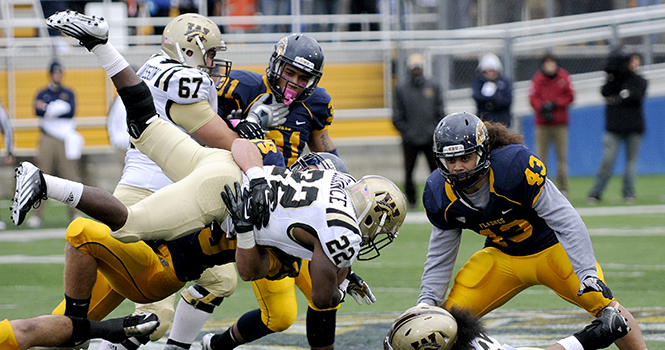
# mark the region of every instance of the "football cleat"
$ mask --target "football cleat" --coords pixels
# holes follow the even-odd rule
[[[94,15],[88,16],[72,10],[57,12],[49,17],[46,21],[47,26],[60,31],[67,35],[79,40],[80,45],[84,46],[90,51],[97,45],[107,43],[108,39],[109,27],[107,22],[103,17],[99,17]]]
[[[601,316],[594,320],[581,331],[574,334],[583,346],[585,350],[603,349],[609,346],[617,340],[628,334],[630,328],[627,324],[627,319],[621,315],[618,309],[609,306],[602,310]]]
[[[212,337],[216,334],[212,333],[207,333],[202,337],[201,344],[202,350],[212,350],[211,345],[211,341]]]
[[[26,215],[32,207],[37,208],[42,200],[47,199],[46,192],[46,184],[41,170],[29,162],[21,162],[15,170],[16,184],[16,191],[11,208],[12,216],[12,220],[17,227],[22,224]]]
[[[155,330],[160,324],[158,316],[152,313],[144,313],[142,314],[126,316],[123,321],[124,334],[128,337],[139,337],[148,335],[155,331]]]

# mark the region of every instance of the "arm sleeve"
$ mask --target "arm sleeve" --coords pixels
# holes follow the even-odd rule
[[[4,141],[6,153],[9,155],[13,154],[13,138],[14,134],[13,129],[8,116],[4,108],[0,104],[0,127],[4,135]]]
[[[441,305],[447,292],[451,279],[461,240],[461,229],[452,229],[444,230],[434,226],[431,233],[428,252],[424,270],[421,280],[421,292],[419,297],[417,303],[425,303],[431,305]]]
[[[534,204],[534,208],[539,216],[544,219],[548,226],[554,231],[557,238],[566,252],[576,274],[581,281],[585,276],[590,275],[597,277],[596,260],[589,234],[580,216],[567,199],[563,196],[552,182],[547,179],[541,194]]]
[[[166,108],[167,117],[172,120],[177,125],[182,127],[190,134],[196,131],[206,124],[216,116],[216,113],[212,109],[208,101],[206,100],[201,100],[191,104],[181,104],[168,102]]]

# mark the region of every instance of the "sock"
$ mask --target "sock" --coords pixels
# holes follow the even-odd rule
[[[193,343],[206,322],[209,318],[211,313],[198,309],[193,306],[181,298],[180,299],[176,308],[171,331],[170,332],[168,342],[179,346],[188,348]],[[189,288],[190,293],[197,293],[193,288]],[[200,299],[201,295],[192,295]]]
[[[91,338],[91,322],[84,318],[70,316],[66,316],[69,317],[72,323],[72,334],[69,340],[59,346],[68,347],[73,347]]]
[[[117,50],[113,45],[107,44],[98,45],[91,49],[91,52],[95,54],[110,78],[114,76],[124,69],[129,66],[128,62],[126,60]]]
[[[306,324],[307,336],[309,344],[311,348],[320,348],[327,347],[335,343],[336,309],[323,311],[317,311],[308,306]]]
[[[246,313],[239,318],[237,322],[237,328],[243,340],[247,343],[256,340],[274,332],[267,327],[263,322],[261,318],[261,309],[256,309]]]
[[[90,298],[86,299],[77,299],[71,298],[65,295],[65,313],[64,311],[65,316],[70,316],[82,318],[86,319],[88,311],[90,304]]]
[[[71,207],[76,208],[81,198],[84,186],[82,183],[80,183],[52,176],[47,174],[43,174],[46,185],[46,191],[47,197],[63,202]]]
[[[210,345],[211,349],[218,350],[229,350],[234,349],[242,344],[235,339],[232,334],[231,335],[233,326],[230,326],[227,330],[220,334],[217,334],[212,337],[210,341]]]

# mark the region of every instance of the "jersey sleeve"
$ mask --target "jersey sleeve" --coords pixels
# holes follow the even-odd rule
[[[331,97],[323,88],[317,87],[314,94],[305,102],[305,106],[310,110],[312,119],[311,125],[313,133],[324,131],[331,125],[334,115]]]
[[[284,158],[282,154],[275,144],[272,140],[257,140],[250,140],[250,142],[254,143],[260,151],[262,155],[263,159],[263,163],[265,166],[270,165],[281,167],[286,167]]]
[[[247,107],[251,105],[255,98],[267,91],[266,83],[263,76],[257,73],[239,70],[232,70],[228,79],[218,84],[217,89],[219,115],[223,117],[229,115],[234,109],[241,109],[245,115],[248,112]]]
[[[493,162],[494,187],[503,195],[526,206],[533,207],[544,187],[547,177],[547,169],[543,162],[530,150],[524,146],[520,145],[510,145],[497,150],[492,153]],[[494,161],[499,158],[506,158],[499,161]]]

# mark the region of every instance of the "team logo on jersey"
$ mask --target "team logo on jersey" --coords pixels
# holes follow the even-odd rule
[[[184,34],[188,42],[190,42],[195,39],[194,38],[198,36],[203,44],[207,41],[206,35],[210,32],[210,30],[194,23],[188,23],[187,26],[187,30]]]
[[[456,220],[458,220],[460,222],[464,223],[466,222],[466,218],[464,217],[457,217]]]

